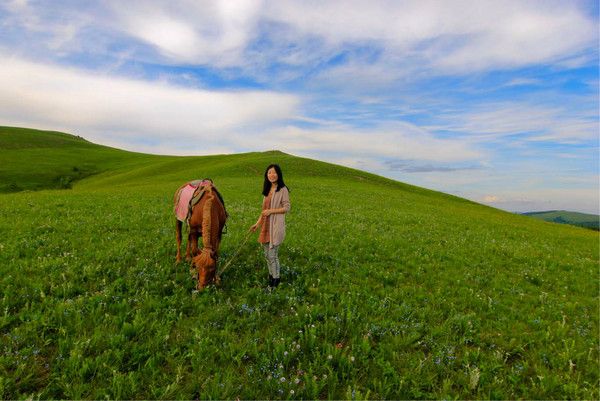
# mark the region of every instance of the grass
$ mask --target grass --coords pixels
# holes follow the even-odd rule
[[[310,398],[351,399],[598,399],[599,362],[598,233],[574,227],[546,223],[358,171],[275,152],[221,156],[176,158],[138,156],[103,165],[104,172],[73,183],[73,189],[5,194],[0,196],[0,286],[4,289],[0,305],[0,397],[5,399],[38,398],[205,399],[209,398],[282,399]],[[210,175],[224,196],[230,218],[221,249],[222,265],[233,255],[260,211],[263,169],[271,162],[280,163],[291,191],[292,210],[287,218],[288,235],[280,252],[283,284],[273,293],[264,292],[268,272],[258,244],[252,239],[224,274],[222,287],[194,293],[187,265],[174,266],[175,244],[171,199],[176,188],[185,181]]]

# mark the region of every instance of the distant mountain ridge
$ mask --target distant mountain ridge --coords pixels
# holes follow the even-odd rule
[[[550,222],[573,225],[600,231],[600,216],[598,215],[575,212],[560,210],[553,210],[551,211],[521,213],[524,215]]]

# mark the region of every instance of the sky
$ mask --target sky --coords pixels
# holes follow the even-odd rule
[[[422,187],[433,189],[512,212],[566,210],[599,214],[599,11],[597,1],[511,0],[326,1],[248,0],[211,1],[191,0],[157,1],[49,1],[3,0],[0,9],[0,125],[56,130],[79,135],[95,143],[146,153],[176,155],[208,155],[274,150],[348,166]]]

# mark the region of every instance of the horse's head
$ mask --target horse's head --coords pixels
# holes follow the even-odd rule
[[[203,248],[201,253],[194,257],[193,262],[195,268],[198,273],[198,289],[201,289],[214,282],[215,278],[216,268],[216,260],[214,256],[214,252],[207,248]]]

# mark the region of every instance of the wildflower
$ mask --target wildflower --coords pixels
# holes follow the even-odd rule
[[[355,357],[353,356],[351,356],[350,359],[351,362],[354,362],[355,361]]]
[[[288,353],[286,350],[284,353],[284,356],[287,356],[288,354]]]
[[[286,381],[286,378],[285,377],[281,377],[280,381],[282,382],[282,383]]]
[[[323,380],[327,379],[328,376],[326,375],[328,374],[324,374],[323,376]]]
[[[328,355],[327,359],[330,360],[332,359],[332,355],[330,355],[332,354]]]
[[[290,390],[290,394],[292,395],[296,392],[293,390],[294,389]]]
[[[299,384],[300,383],[300,379],[298,378],[297,377],[294,381],[295,384]]]
[[[300,349],[301,348],[300,344],[297,344],[296,347],[296,349]]]

